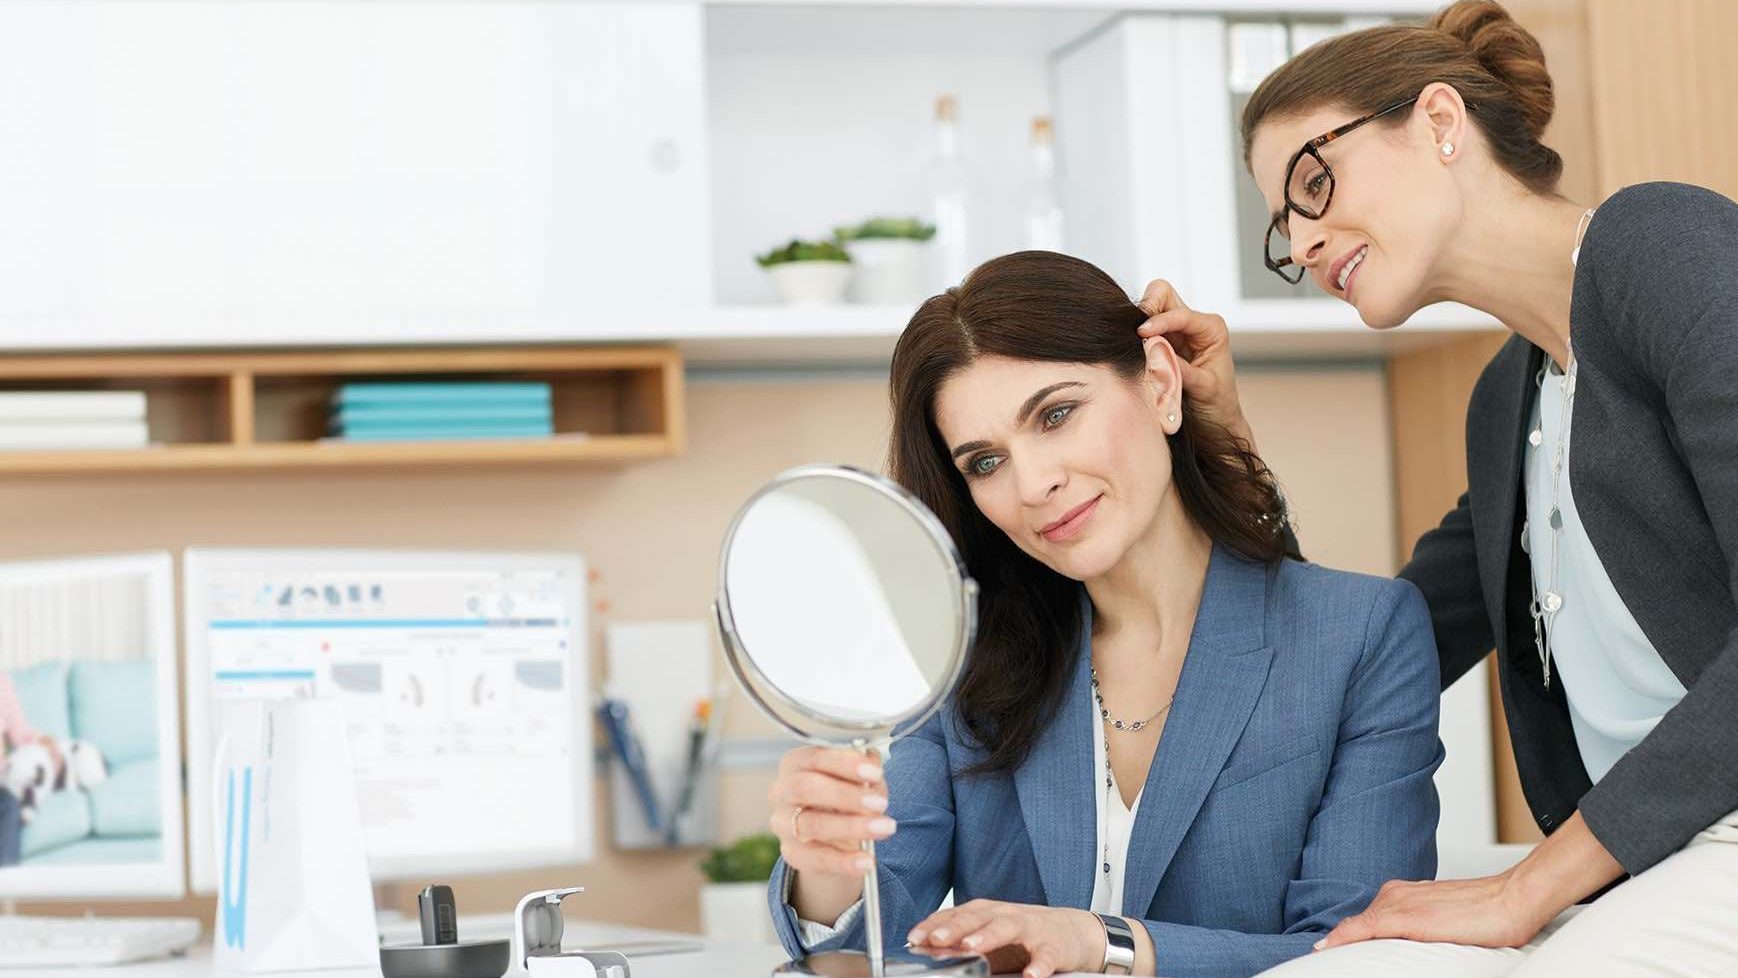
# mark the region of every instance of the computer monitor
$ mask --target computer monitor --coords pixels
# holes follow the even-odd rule
[[[168,552],[0,562],[0,786],[0,899],[178,898],[185,893],[173,560]]]
[[[584,560],[576,555],[434,552],[192,549],[185,552],[184,579],[191,866],[195,891],[211,892],[217,879],[210,781],[218,701],[251,697],[334,697],[343,703],[371,877],[376,881],[436,882],[452,876],[587,861],[593,852],[592,761]]]

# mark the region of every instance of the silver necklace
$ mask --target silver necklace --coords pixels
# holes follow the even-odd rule
[[[1092,694],[1100,712],[1101,719],[1115,729],[1133,732],[1140,731],[1163,715],[1171,706],[1174,701],[1174,695],[1152,715],[1142,720],[1129,721],[1113,718],[1109,713],[1102,698],[1099,681],[1094,666],[1091,670]]]
[[[1562,520],[1560,504],[1563,473],[1567,466],[1567,445],[1578,371],[1578,362],[1573,353],[1571,341],[1566,340],[1566,369],[1562,383],[1562,407],[1556,443],[1552,459],[1551,505],[1548,518],[1551,547],[1548,583],[1542,595],[1535,584],[1533,600],[1529,603],[1529,614],[1533,621],[1536,652],[1541,666],[1544,687],[1549,690],[1551,682],[1551,653],[1548,637],[1556,616],[1564,604],[1564,598],[1558,587],[1559,555]],[[1584,212],[1577,224],[1575,243],[1570,255],[1572,266],[1577,266],[1581,240],[1594,213],[1591,208]],[[1542,429],[1534,428],[1527,438],[1535,451],[1542,447]],[[1550,367],[1549,363],[1542,365],[1535,383],[1542,389],[1544,378]],[[1530,526],[1524,521],[1522,531],[1524,549]]]
[[[1109,739],[1107,735],[1104,739],[1104,788],[1103,801],[1100,808],[1101,868],[1107,895],[1111,887],[1111,873],[1109,827],[1109,807],[1112,803],[1112,793],[1114,786],[1114,777],[1111,765]],[[1092,694],[1107,729],[1139,731],[1156,720],[1170,709],[1175,697],[1174,693],[1160,709],[1146,719],[1126,723],[1111,716],[1104,704],[1095,667],[1090,668]]]

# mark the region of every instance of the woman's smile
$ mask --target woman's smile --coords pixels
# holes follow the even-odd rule
[[[1096,510],[1098,502],[1103,498],[1101,494],[1067,512],[1059,519],[1047,525],[1039,532],[1050,543],[1065,542],[1078,536],[1082,531]]]

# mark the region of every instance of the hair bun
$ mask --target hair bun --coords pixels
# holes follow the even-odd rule
[[[1484,68],[1512,91],[1515,105],[1535,137],[1539,139],[1554,113],[1553,85],[1547,70],[1543,51],[1537,40],[1496,0],[1459,0],[1438,13],[1430,25],[1460,40]]]

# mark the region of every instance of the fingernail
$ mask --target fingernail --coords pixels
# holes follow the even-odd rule
[[[881,837],[889,836],[894,833],[896,826],[895,822],[890,818],[883,816],[870,820],[869,827],[871,833]]]
[[[1319,951],[1323,949],[1326,943],[1326,938],[1317,941],[1313,946],[1314,951]]]
[[[866,856],[862,856],[855,860],[854,865],[857,871],[862,872],[866,872],[872,868],[872,860]]]
[[[912,945],[918,945],[922,944],[926,936],[926,932],[921,929],[914,929],[908,936],[908,943]]]
[[[888,800],[885,796],[872,794],[863,796],[862,804],[867,810],[878,812],[885,811],[888,806]]]
[[[858,773],[861,778],[870,781],[879,781],[882,776],[882,770],[880,766],[869,764],[862,764],[858,769]]]
[[[981,942],[981,938],[977,935],[972,935],[965,938],[962,943],[965,947],[972,948],[976,947]]]

